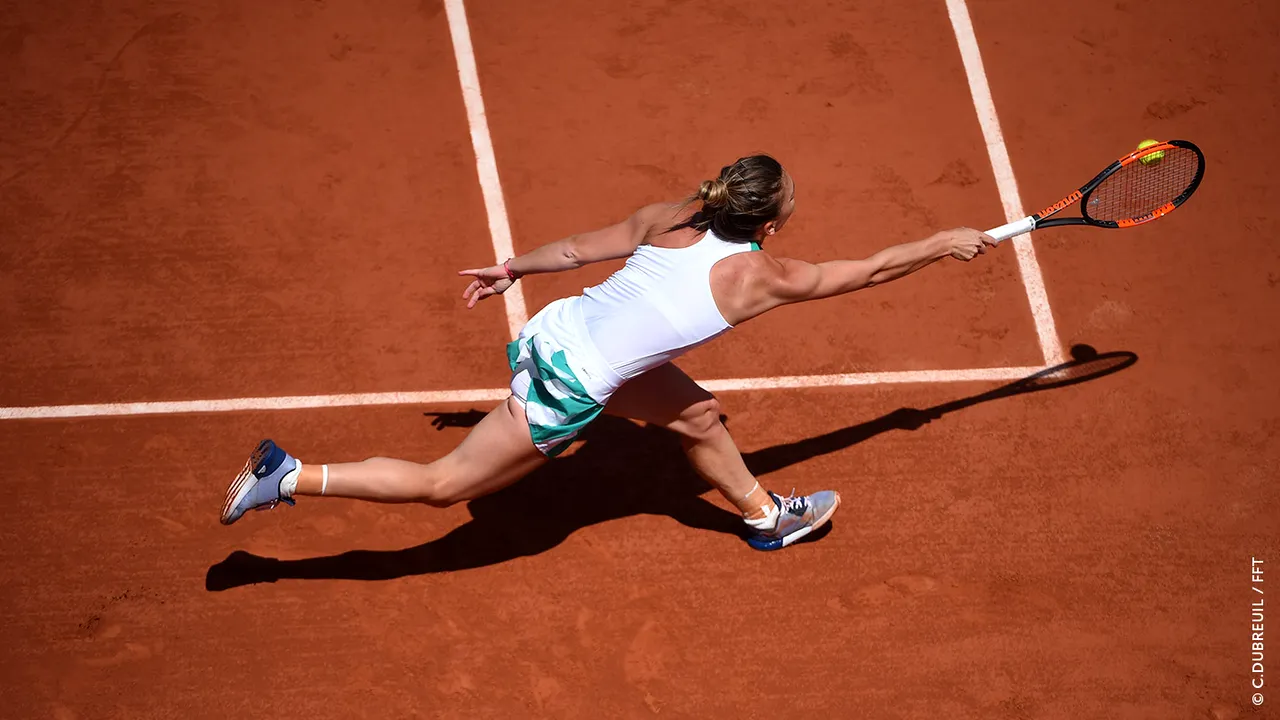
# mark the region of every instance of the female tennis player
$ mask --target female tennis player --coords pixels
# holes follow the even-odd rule
[[[250,509],[268,509],[301,495],[338,497],[380,502],[421,502],[441,508],[489,494],[516,481],[564,450],[586,425],[603,412],[667,427],[680,435],[694,469],[743,514],[750,546],[763,550],[781,549],[826,524],[840,503],[839,493],[830,490],[785,498],[764,489],[750,473],[720,417],[720,404],[670,361],[744,322],[782,305],[836,296],[900,278],[948,256],[967,262],[996,242],[987,235],[965,228],[943,231],[925,239],[885,248],[866,259],[813,263],[774,257],[761,250],[762,243],[782,230],[795,209],[795,183],[774,158],[759,154],[737,160],[685,202],[646,206],[618,225],[561,239],[497,266],[460,271],[472,279],[463,294],[468,308],[511,287],[522,275],[570,270],[600,261],[628,258],[624,267],[581,295],[553,301],[530,320],[506,350],[512,372],[510,397],[487,415],[453,451],[428,465],[384,457],[342,464],[304,464],[267,439],[260,443],[226,493],[220,521],[230,525]]]

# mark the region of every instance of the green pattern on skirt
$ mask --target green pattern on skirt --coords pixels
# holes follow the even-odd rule
[[[536,335],[510,342],[507,347],[508,362],[513,372],[519,367],[530,370],[530,385],[524,404],[533,441],[542,452],[550,457],[555,457],[566,449],[581,430],[602,412],[603,406],[593,400],[568,364],[564,351],[555,349]]]

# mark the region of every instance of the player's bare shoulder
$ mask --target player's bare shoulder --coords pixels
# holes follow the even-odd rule
[[[755,288],[763,288],[775,285],[785,276],[785,268],[782,262],[764,250],[740,253],[729,259],[736,260],[730,267],[738,276],[743,285]]]
[[[711,278],[712,292],[727,322],[736,325],[760,314],[777,305],[771,298],[776,294],[772,291],[785,277],[785,268],[780,261],[764,251],[738,253],[722,260],[713,267]]]

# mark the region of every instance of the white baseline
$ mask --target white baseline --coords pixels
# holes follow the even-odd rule
[[[240,398],[200,400],[82,404],[0,408],[0,420],[20,420],[219,413],[245,411],[272,411],[369,406],[422,405],[495,402],[505,399],[511,393],[506,387],[481,389]],[[1013,381],[1041,371],[1043,367],[1000,367],[956,370],[932,370],[722,379],[698,381],[708,391],[721,392],[857,386],[884,384]]]

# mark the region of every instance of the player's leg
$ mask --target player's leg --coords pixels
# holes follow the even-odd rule
[[[323,495],[380,502],[421,502],[442,507],[476,498],[507,486],[543,464],[548,459],[533,445],[523,407],[514,397],[510,397],[481,420],[454,450],[440,459],[425,465],[391,458],[372,458],[358,463],[328,464],[328,478],[325,484],[322,466],[313,464],[304,465],[295,494],[303,495]]]
[[[667,363],[629,381],[619,389],[605,406],[605,412],[662,426],[679,434],[687,456],[695,470],[739,510],[748,524],[760,532],[750,543],[760,549],[778,549],[804,536],[826,522],[839,504],[839,493],[824,491],[809,496],[784,498],[765,491],[747,468],[735,443],[720,419],[721,409],[718,400],[671,363]]]
[[[616,391],[604,408],[606,413],[665,427],[679,434],[687,456],[697,472],[745,514],[753,514],[769,502],[762,490],[753,497],[753,490],[758,484],[746,466],[736,445],[720,420],[720,404],[712,394],[699,386],[674,364],[667,363],[629,381]]]
[[[432,463],[424,464],[388,458],[372,458],[361,462],[329,464],[301,463],[268,441],[264,442],[229,489],[222,516],[224,523],[235,522],[247,509],[273,506],[296,495],[321,495],[388,503],[421,502],[442,507],[476,498],[507,486],[546,462],[547,458],[533,444],[523,405],[511,396],[482,419],[455,450]]]

